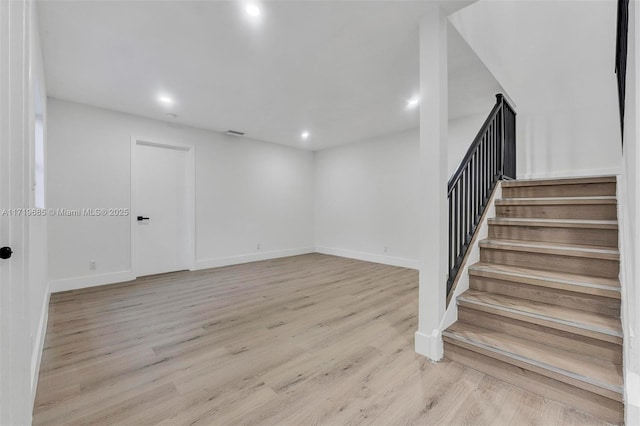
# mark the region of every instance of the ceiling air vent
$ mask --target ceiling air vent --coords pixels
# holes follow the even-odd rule
[[[246,134],[243,132],[241,132],[233,130],[228,130],[225,132],[227,135],[238,136],[243,136]]]

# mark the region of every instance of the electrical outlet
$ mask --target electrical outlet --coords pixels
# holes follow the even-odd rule
[[[256,247],[256,250],[261,250],[261,243],[258,243]]]
[[[384,253],[387,253],[388,251],[388,247],[386,246],[385,245],[383,249]]]
[[[92,261],[89,262],[89,269],[91,270],[95,270],[97,269],[96,264],[96,262],[92,260]]]

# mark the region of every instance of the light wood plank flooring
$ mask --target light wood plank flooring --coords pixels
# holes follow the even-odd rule
[[[265,424],[269,425],[344,424],[487,424],[596,425],[602,421],[447,360],[434,364],[413,352],[413,335],[417,327],[417,271],[317,254],[313,254],[195,272],[180,272],[144,278],[132,282],[53,295],[34,413],[34,424],[187,425]]]

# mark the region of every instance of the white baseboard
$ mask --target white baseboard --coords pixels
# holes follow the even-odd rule
[[[412,259],[400,258],[376,254],[342,249],[323,247],[315,247],[316,252],[323,254],[331,255],[382,264],[406,268],[418,270],[419,268],[419,261],[416,259]]]
[[[640,425],[640,374],[633,372],[627,371],[624,378],[625,384],[625,424],[630,425]]]
[[[635,404],[631,403],[625,403],[625,420],[624,424],[629,425],[640,425],[640,405]]]
[[[51,292],[54,293],[65,291],[81,289],[109,284],[131,281],[136,279],[135,273],[128,271],[120,271],[111,273],[96,275],[90,275],[63,279],[53,280],[50,283]],[[197,261],[192,270],[198,270],[251,262],[312,253],[315,251],[313,247],[304,247],[306,248],[288,249],[284,250],[260,252],[243,255]]]
[[[243,255],[215,258],[196,261],[193,270],[199,270],[246,263],[299,255],[314,253],[315,251],[314,247],[304,247],[301,248],[278,250],[252,253]]]
[[[39,375],[40,367],[45,340],[48,321],[49,305],[50,297],[51,293],[50,288],[50,284],[47,284],[40,316],[39,324],[32,351],[31,364],[31,377],[32,407],[35,400]]]
[[[130,271],[122,271],[105,274],[93,275],[54,280],[50,281],[50,288],[52,293],[86,288],[109,284],[124,282],[133,280],[137,277]]]
[[[533,173],[527,173],[522,175],[518,174],[517,179],[546,179],[578,177],[587,177],[606,176],[619,175],[622,171],[621,167],[613,167],[611,168],[581,169],[579,170],[569,170],[549,172]]]
[[[434,362],[440,361],[443,357],[443,342],[441,333],[435,329],[431,335],[418,331],[415,334],[415,349],[416,353],[426,356],[430,360]]]

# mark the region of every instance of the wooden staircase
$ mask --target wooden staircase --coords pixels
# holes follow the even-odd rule
[[[620,300],[618,235],[615,176],[594,178],[503,182],[502,199],[496,201],[496,218],[489,220],[489,237],[480,242],[480,262],[469,268],[470,289],[457,297],[458,321],[443,332],[446,357],[530,391],[564,403],[613,423],[623,423],[622,334],[620,319]]]

